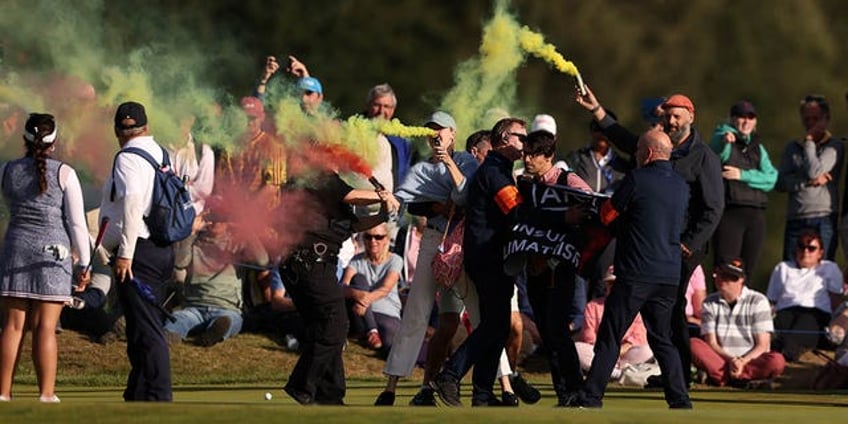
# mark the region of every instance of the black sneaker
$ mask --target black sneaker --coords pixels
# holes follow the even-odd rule
[[[210,327],[197,337],[197,345],[208,347],[223,341],[231,325],[231,319],[227,316],[220,316],[214,321]]]
[[[395,399],[395,393],[388,391],[384,391],[376,398],[374,405],[377,406],[393,406]]]
[[[513,393],[509,392],[503,392],[501,402],[501,406],[512,407],[517,407],[519,404],[519,400],[517,396]]]
[[[472,396],[472,407],[492,407],[503,406],[502,402],[491,392],[479,392],[475,391]]]
[[[436,392],[441,400],[446,406],[457,407],[461,407],[460,392],[459,381],[454,378],[443,373],[439,373],[434,380],[429,383],[430,387]]]
[[[305,392],[302,392],[296,389],[287,386],[282,389],[292,398],[300,404],[303,405],[310,405],[314,403],[312,396]]]
[[[527,404],[535,404],[541,399],[541,393],[528,382],[518,373],[514,373],[509,376],[510,382],[515,393],[521,401]]]
[[[646,389],[650,389],[663,388],[664,386],[662,380],[662,375],[653,375],[648,377],[647,377],[645,386],[643,387]]]
[[[410,400],[409,405],[412,406],[437,406],[435,399],[434,389],[430,388],[423,388]]]

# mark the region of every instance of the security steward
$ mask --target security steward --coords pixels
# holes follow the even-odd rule
[[[337,279],[337,256],[343,242],[355,232],[364,230],[386,221],[389,214],[397,212],[399,203],[390,192],[355,189],[343,181],[337,173],[325,172],[305,182],[292,178],[287,189],[305,191],[309,204],[303,206],[314,210],[315,217],[301,242],[280,266],[281,276],[303,321],[305,334],[301,344],[301,354],[283,390],[300,404],[343,405],[346,388],[342,354],[348,330],[348,321],[343,290]],[[365,205],[382,203],[381,214],[357,218],[353,212],[352,205]]]
[[[615,256],[616,283],[606,301],[604,313],[599,328],[594,358],[582,392],[572,399],[561,402],[559,406],[600,408],[609,377],[620,353],[620,341],[637,314],[641,313],[648,331],[649,344],[661,368],[665,398],[670,408],[692,409],[677,347],[672,342],[672,317],[679,281],[681,250],[680,246],[685,214],[689,197],[689,189],[684,179],[674,170],[670,161],[672,146],[669,136],[658,130],[651,130],[642,135],[637,144],[636,159],[640,167],[628,174],[614,194],[602,207],[601,219],[604,224],[612,224],[618,243]]]

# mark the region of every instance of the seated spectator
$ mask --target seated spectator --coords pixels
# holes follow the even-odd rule
[[[775,267],[771,275],[766,295],[775,309],[774,325],[777,333],[772,349],[782,352],[788,361],[795,361],[805,352],[811,349],[828,346],[823,330],[830,322],[832,313],[841,301],[843,275],[836,263],[823,259],[824,253],[822,239],[815,230],[809,229],[801,233],[795,251],[795,259],[781,262]]]
[[[403,265],[401,257],[389,251],[389,225],[384,223],[365,231],[361,234],[366,251],[353,257],[344,272],[341,283],[346,286],[345,295],[348,299],[348,311],[350,318],[352,333],[362,337],[367,347],[385,354],[390,350],[394,336],[400,326],[401,304],[397,287]]]
[[[594,299],[587,303],[585,311],[583,327],[575,343],[583,373],[588,372],[594,357],[594,348],[600,323],[604,313],[604,307],[605,301],[611,290],[615,279],[614,268],[610,266],[602,280],[605,286],[605,296]],[[647,330],[642,319],[641,314],[637,314],[632,324],[623,337],[618,361],[610,377],[612,379],[618,379],[625,365],[638,365],[653,360],[653,353],[648,344],[647,337]]]
[[[171,343],[182,341],[193,331],[199,331],[196,341],[200,346],[211,346],[239,333],[243,323],[241,312],[242,300],[242,286],[233,263],[241,259],[268,264],[267,254],[257,242],[244,245],[233,240],[231,226],[222,215],[210,210],[196,219],[194,231],[198,234],[191,247],[191,256],[189,276],[184,283],[181,308],[173,313],[175,320],[166,322],[164,327],[168,339]]]
[[[705,277],[702,265],[698,265],[694,270],[690,278],[685,296],[687,302],[685,310],[685,314],[690,333],[690,337],[700,337],[700,331],[702,312],[702,304],[707,295]]]
[[[67,303],[61,312],[60,319],[61,328],[77,331],[86,334],[94,340],[100,340],[111,329],[113,320],[106,309],[107,299],[111,286],[111,270],[107,264],[109,262],[108,253],[101,248],[96,251],[92,258],[91,281],[82,291],[77,291],[75,286],[72,296],[72,301]],[[90,235],[94,240],[99,230],[97,221],[99,214],[99,209],[95,209],[86,213],[86,218]]]
[[[764,295],[745,286],[745,269],[741,259],[734,259],[727,263],[720,264],[715,270],[713,276],[717,291],[709,295],[704,301],[702,311],[702,338],[691,337],[692,362],[695,367],[706,372],[710,384],[721,386],[729,384],[741,385],[754,380],[772,379],[781,375],[785,366],[785,359],[779,352],[769,352],[771,334],[774,330],[768,300]]]

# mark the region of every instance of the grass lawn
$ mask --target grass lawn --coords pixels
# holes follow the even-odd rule
[[[210,348],[202,348],[183,343],[171,349],[175,400],[172,404],[124,403],[120,397],[128,368],[124,342],[100,346],[73,332],[67,331],[59,335],[60,364],[57,391],[63,402],[57,405],[39,405],[27,339],[18,369],[12,403],[0,403],[0,423],[127,423],[244,422],[345,423],[478,423],[511,422],[627,423],[632,422],[659,423],[780,423],[835,422],[845,415],[848,398],[845,391],[818,393],[803,389],[815,371],[815,364],[793,364],[775,391],[720,390],[699,385],[692,393],[694,411],[668,411],[660,392],[611,386],[603,410],[567,410],[554,408],[555,398],[546,373],[535,363],[529,363],[521,370],[544,394],[537,405],[522,405],[518,408],[413,408],[406,406],[420,384],[422,370],[416,369],[412,377],[401,382],[395,407],[379,408],[371,406],[385,383],[381,373],[383,362],[352,342],[345,353],[348,382],[347,407],[301,407],[280,390],[297,356],[282,349],[276,341],[260,335],[244,335]],[[465,402],[470,394],[469,382],[465,381],[462,388]],[[266,392],[274,394],[272,401],[263,400]]]
[[[278,389],[279,384],[228,386],[221,385],[177,387],[173,404],[127,404],[120,400],[120,387],[66,387],[61,390],[62,403],[57,405],[43,405],[36,403],[37,390],[33,386],[16,387],[17,398],[12,402],[0,405],[0,422],[43,423],[54,422],[85,423],[134,423],[138,422],[175,423],[198,422],[206,423],[259,422],[334,423],[352,424],[363,423],[483,423],[506,422],[516,423],[565,421],[571,423],[616,423],[627,422],[696,424],[701,423],[806,423],[835,422],[844,415],[848,400],[843,393],[824,394],[775,392],[695,391],[692,395],[695,406],[693,411],[671,411],[666,409],[660,392],[616,389],[608,394],[605,408],[601,410],[575,410],[554,408],[555,399],[549,387],[542,387],[545,396],[538,404],[516,408],[416,408],[404,406],[416,389],[414,384],[404,384],[399,392],[398,406],[381,408],[370,406],[381,387],[373,382],[351,381],[347,398],[348,407],[301,407]],[[272,392],[274,397],[269,401],[264,400],[264,392]]]

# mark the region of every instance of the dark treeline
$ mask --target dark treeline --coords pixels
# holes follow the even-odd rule
[[[739,98],[751,99],[759,113],[759,130],[776,167],[786,141],[802,135],[797,102],[807,93],[825,94],[832,102],[832,132],[844,135],[846,122],[844,70],[848,35],[848,21],[843,2],[823,0],[702,0],[686,2],[667,0],[625,1],[621,0],[553,1],[514,0],[512,7],[519,21],[544,35],[569,60],[573,61],[604,104],[634,128],[639,128],[638,100],[642,97],[684,92],[696,103],[696,126],[705,136],[726,116],[729,106]],[[388,81],[399,95],[398,118],[409,124],[416,124],[441,101],[441,97],[453,84],[454,66],[477,53],[483,23],[492,15],[490,1],[360,0],[263,1],[257,0],[182,1],[150,0],[142,4],[126,0],[105,1],[102,20],[106,60],[121,63],[121,52],[144,47],[175,51],[190,45],[190,54],[205,57],[208,66],[185,70],[237,97],[250,93],[267,54],[298,56],[324,84],[326,98],[345,116],[361,110],[368,87]],[[588,142],[588,115],[573,102],[573,80],[531,57],[519,72],[519,113],[526,117],[545,112],[557,117],[563,153]],[[769,212],[769,239],[753,286],[763,289],[772,266],[778,261],[782,242],[785,195],[772,194]],[[20,59],[14,48],[21,45],[12,26],[4,29],[4,65]]]

